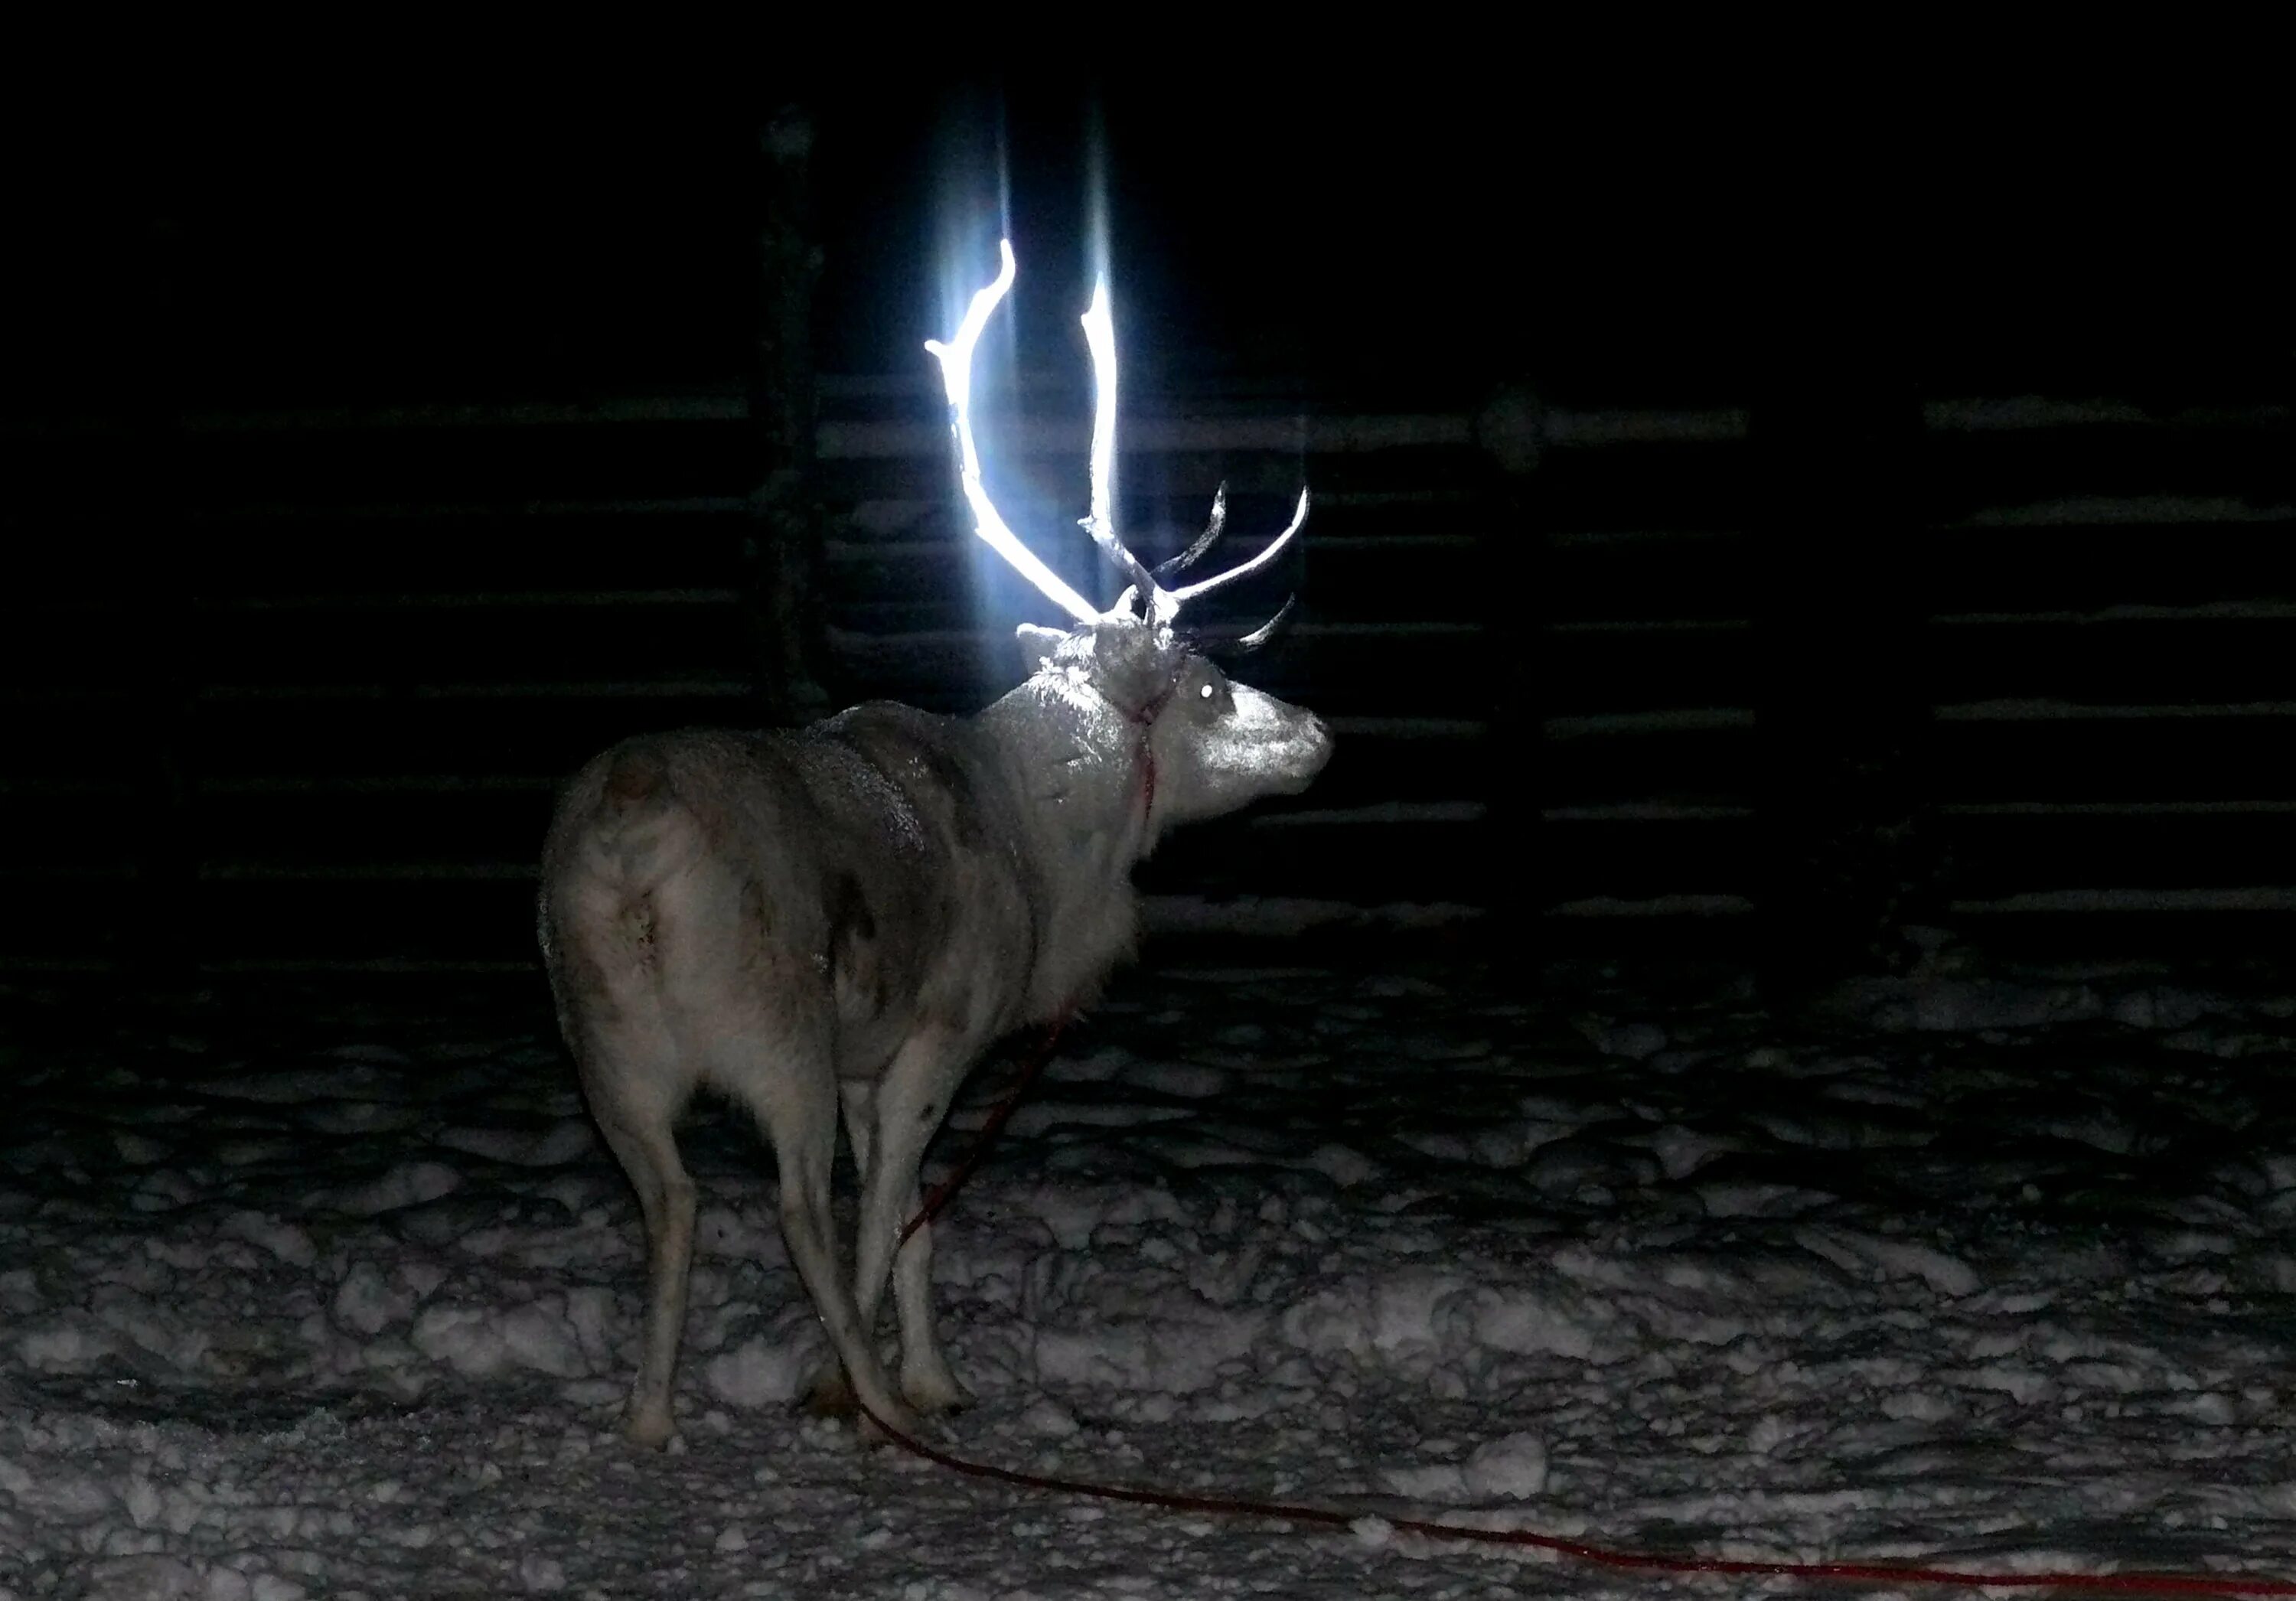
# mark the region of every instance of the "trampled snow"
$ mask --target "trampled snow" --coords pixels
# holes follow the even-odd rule
[[[673,1449],[636,1451],[616,1432],[636,1351],[643,1250],[632,1195],[591,1128],[537,996],[316,1001],[110,1013],[16,997],[5,1036],[12,1096],[0,1126],[0,1597],[570,1595],[972,1597],[1738,1593],[1394,1534],[1389,1518],[1421,1515],[1681,1553],[1986,1567],[2296,1573],[2296,1004],[2287,991],[2128,968],[1876,987],[1821,1020],[1781,1023],[1728,981],[1635,982],[1593,972],[1541,983],[1469,963],[1373,953],[1342,965],[1136,971],[1077,1031],[937,1232],[939,1300],[955,1366],[978,1398],[939,1438],[975,1460],[1075,1477],[1324,1504],[1362,1515],[1357,1533],[1081,1501],[968,1480],[791,1409],[824,1349],[778,1239],[770,1161],[749,1130],[713,1107],[691,1121],[684,1145],[703,1193]],[[951,1162],[1013,1068],[983,1071],[931,1161]]]

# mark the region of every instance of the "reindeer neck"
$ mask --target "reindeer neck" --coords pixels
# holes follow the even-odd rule
[[[985,710],[973,720],[1021,804],[1022,821],[1033,842],[1073,866],[1086,860],[1104,864],[1106,874],[1125,875],[1145,855],[1147,842],[1141,766],[1144,729],[1086,686],[1040,673]]]
[[[1086,685],[1054,673],[1038,674],[985,710],[972,722],[1016,803],[1016,820],[1038,890],[1040,990],[1062,1003],[1090,994],[1135,941],[1137,905],[1130,874],[1149,844],[1140,771],[1141,731]]]

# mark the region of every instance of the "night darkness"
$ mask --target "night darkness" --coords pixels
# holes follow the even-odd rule
[[[1089,77],[767,69],[736,91],[537,89],[544,69],[385,95],[190,88],[30,106],[14,134],[0,727],[0,1601],[17,1595],[841,1594],[1645,1594],[1644,1580],[1404,1538],[1390,1519],[1480,1522],[1638,1550],[2024,1572],[2210,1573],[2296,1594],[2296,323],[2284,244],[2286,140],[2224,92],[2204,113],[2103,81],[2087,96],[1780,94],[1726,75],[1625,87],[1552,65],[1157,61]],[[931,1315],[968,1408],[920,1424],[961,1457],[1065,1477],[1337,1507],[1352,1531],[1078,1505],[926,1469],[833,1414],[783,1151],[706,1094],[678,1137],[700,1198],[678,1368],[644,1449],[624,1435],[649,1281],[631,1135],[577,1080],[534,946],[536,871],[555,796],[600,750],[676,727],[792,725],[871,699],[969,715],[1021,680],[1013,625],[1060,618],[969,535],[931,357],[1009,230],[1021,274],[982,348],[989,486],[1025,539],[1100,604],[1119,586],[1082,535],[1090,251],[1103,204],[1125,377],[1119,524],[1152,562],[1185,544],[1225,483],[1238,562],[1314,494],[1297,546],[1190,619],[1218,644],[1299,603],[1234,676],[1324,718],[1335,752],[1308,789],[1177,830],[1143,866],[1139,953],[1052,1046],[1008,1129],[932,1235]],[[820,968],[884,1016],[905,880],[864,851],[822,873]],[[1029,1055],[1018,1012],[922,1159],[927,1182],[953,1168]],[[885,1312],[885,1364],[926,1413],[936,1386]],[[864,1177],[839,1145],[831,1237],[854,1239]],[[672,938],[641,918],[638,969]]]

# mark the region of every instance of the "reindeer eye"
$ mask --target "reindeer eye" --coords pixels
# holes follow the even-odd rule
[[[1199,693],[1200,698],[1208,701],[1213,698],[1215,694],[1215,688],[1209,681],[1200,686]]]

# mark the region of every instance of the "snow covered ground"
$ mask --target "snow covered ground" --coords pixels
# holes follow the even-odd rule
[[[768,1162],[749,1131],[711,1108],[685,1136],[704,1201],[673,1451],[637,1453],[615,1431],[635,1349],[642,1249],[632,1195],[591,1129],[534,990],[345,1003],[105,1012],[19,995],[6,1006],[0,1112],[0,1597],[509,1595],[1012,1597],[1648,1595],[1669,1581],[1399,1537],[1376,1518],[1415,1512],[1683,1553],[2296,1574],[2296,989],[2124,968],[1877,989],[1830,1021],[1775,1023],[1728,981],[1575,973],[1544,986],[1459,958],[1374,948],[1300,967],[1136,970],[1076,1033],[939,1230],[940,1302],[954,1362],[980,1398],[944,1439],[975,1459],[1090,1478],[1326,1502],[1368,1515],[1353,1533],[1067,1500],[966,1480],[789,1409],[821,1347],[777,1236]],[[976,1127],[1008,1067],[982,1073],[956,1125]]]

